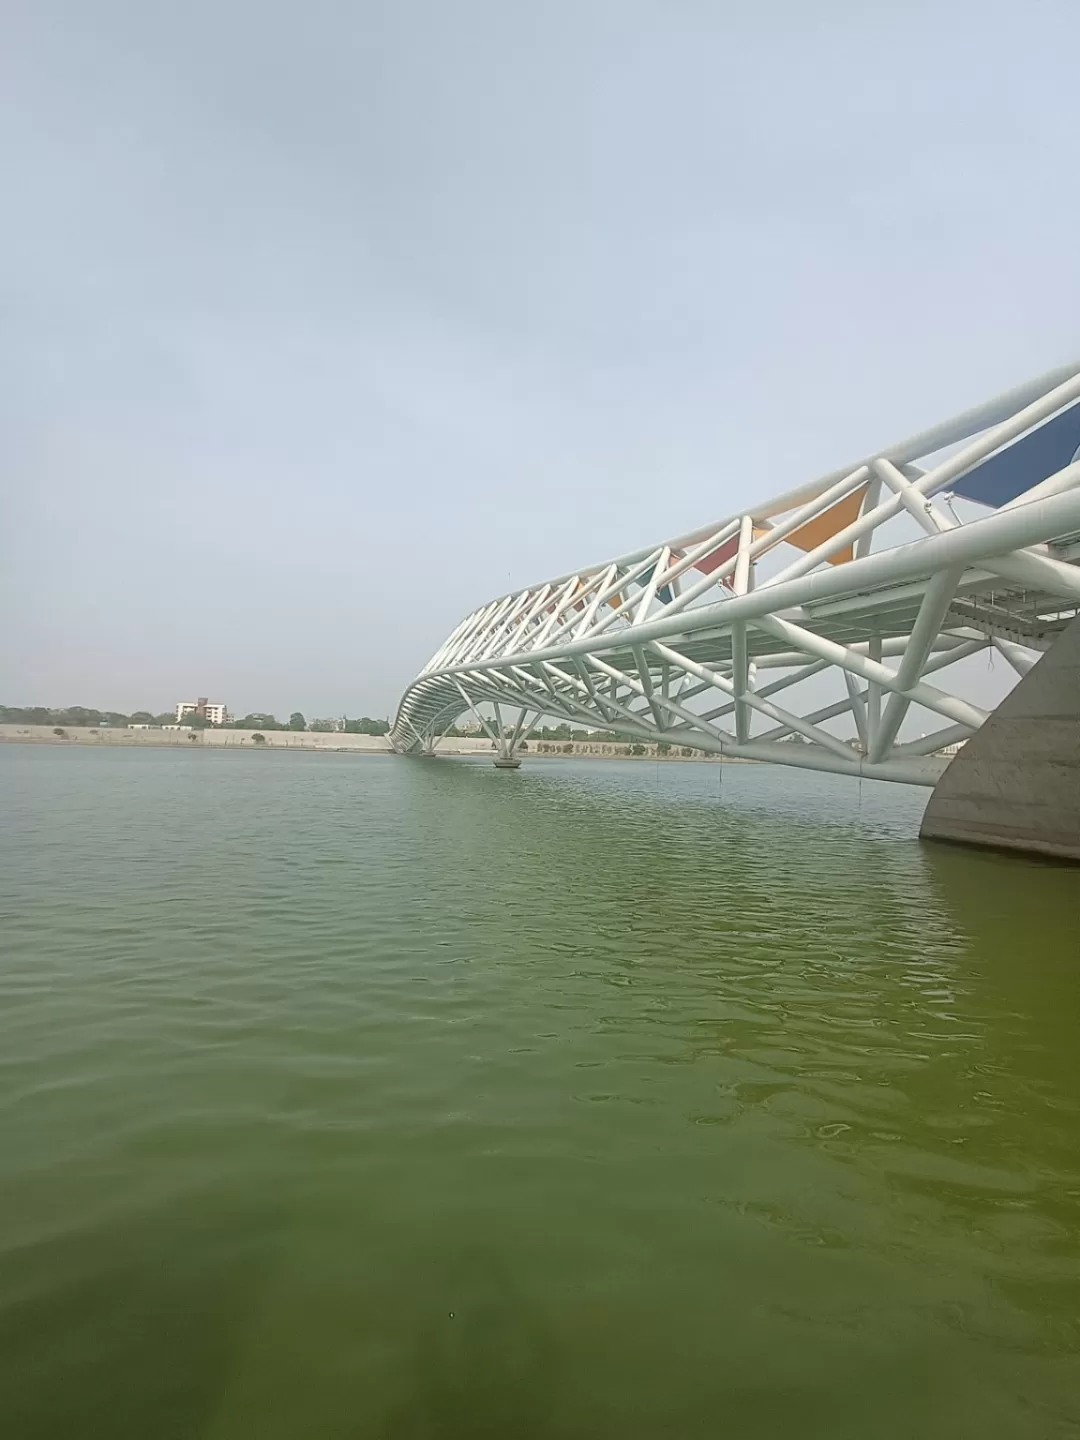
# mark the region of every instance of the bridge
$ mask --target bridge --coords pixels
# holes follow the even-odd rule
[[[1079,362],[1053,371],[932,428],[694,531],[500,596],[466,615],[406,689],[389,736],[401,753],[431,754],[444,730],[471,710],[497,746],[497,765],[514,766],[523,744],[543,717],[719,755],[881,780],[936,786],[950,762],[946,752],[977,735],[989,715],[950,685],[950,666],[991,648],[1022,678],[1080,614],[1080,372]]]

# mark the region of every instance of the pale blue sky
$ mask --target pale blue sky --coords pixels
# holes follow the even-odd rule
[[[244,709],[382,714],[461,614],[499,591],[693,527],[950,413],[1079,352],[1080,6],[1073,0],[883,5],[860,3],[480,3],[240,0],[7,0],[0,74],[0,151],[7,199],[0,241],[2,535],[0,701],[158,708],[199,692]]]

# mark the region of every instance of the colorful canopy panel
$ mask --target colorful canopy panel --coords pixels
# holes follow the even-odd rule
[[[658,599],[664,604],[670,603],[674,597],[672,588],[669,583],[658,587],[656,594]],[[638,578],[638,583],[645,588],[650,582],[656,569],[654,564],[646,568]]]
[[[1080,449],[1080,402],[981,463],[948,487],[955,494],[990,507],[1000,507],[1068,465]]]
[[[807,552],[813,551],[858,519],[867,486],[863,485],[833,505],[823,513],[785,536],[787,542]],[[828,556],[828,564],[837,565],[851,561],[854,553],[853,542]]]

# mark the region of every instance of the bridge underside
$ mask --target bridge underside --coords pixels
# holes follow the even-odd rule
[[[1080,367],[1075,364],[823,478],[687,535],[498,598],[466,617],[404,693],[390,738],[402,753],[427,751],[464,712],[476,711],[507,761],[540,718],[737,757],[932,786],[942,777],[952,752],[980,730],[988,714],[950,686],[951,666],[990,648],[1023,677],[1080,610]]]

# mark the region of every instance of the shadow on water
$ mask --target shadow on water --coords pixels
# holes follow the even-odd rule
[[[916,839],[923,795],[877,786],[865,814],[842,783],[744,768],[726,778],[723,796],[706,790],[713,776],[699,767],[670,769],[656,783],[642,766],[574,771],[571,762],[510,779],[461,770],[435,777],[463,806],[484,805],[475,840],[454,837],[456,861],[475,872],[473,930],[512,927],[516,940],[489,958],[532,986],[561,960],[559,1005],[578,997],[579,1033],[590,1023],[596,1094],[609,1106],[654,1104],[656,1067],[689,1072],[666,1082],[694,1124],[714,1129],[718,1161],[740,1143],[766,1144],[786,1160],[759,1190],[727,1172],[723,1201],[778,1233],[876,1257],[900,1256],[920,1283],[894,1281],[894,1303],[930,1308],[946,1330],[1013,1352],[1077,1358],[1080,1308],[1080,1064],[1080,872],[1024,857],[922,844]],[[796,1194],[786,1179],[799,1171],[796,1152],[853,1173]]]
[[[26,1245],[5,1257],[0,1267],[0,1411],[3,1433],[15,1440],[58,1440],[65,1436],[92,1440],[189,1440],[204,1433],[223,1400],[243,1338],[257,1311],[276,1248],[276,1212],[250,1204],[233,1209],[188,1197],[150,1211],[102,1224],[87,1223],[65,1236]]]
[[[432,1288],[445,1294],[450,1305],[454,1294],[468,1296],[462,1307],[430,1314],[431,1295],[425,1296],[428,1316],[416,1323],[411,1341],[404,1338],[396,1367],[400,1395],[376,1433],[387,1440],[466,1440],[470,1437],[546,1437],[555,1433],[552,1399],[558,1388],[554,1344],[538,1309],[489,1250],[467,1248],[455,1256],[450,1267],[434,1265],[445,1274]]]

